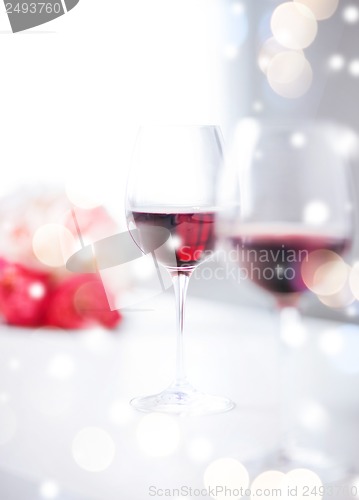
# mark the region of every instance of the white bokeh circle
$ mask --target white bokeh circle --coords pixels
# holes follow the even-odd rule
[[[251,486],[251,500],[258,499],[257,491],[261,491],[261,496],[270,499],[278,498],[279,496],[285,498],[287,493],[284,489],[285,474],[279,471],[269,470],[262,473],[255,478]],[[280,492],[280,495],[277,494]]]
[[[259,52],[258,57],[258,64],[263,73],[267,74],[268,68],[273,58],[280,53],[287,52],[291,50],[281,44],[273,37],[271,37],[264,42]],[[299,52],[304,55],[303,50],[302,52],[299,48]]]
[[[268,83],[276,93],[283,97],[293,99],[298,98],[305,94],[309,89],[311,85],[313,76],[312,70],[310,65],[306,58],[300,52],[292,51],[288,51],[276,55],[271,61],[268,67],[267,74]]]
[[[322,20],[330,18],[335,12],[339,4],[339,0],[294,0],[294,2],[297,2],[306,6],[312,11],[314,15],[317,20]]]
[[[72,454],[75,461],[79,467],[87,471],[94,472],[99,472],[107,469],[114,460],[116,448],[113,440],[109,434],[103,429],[96,427],[86,427],[78,432],[72,442]]]
[[[323,498],[323,496],[320,492],[320,488],[323,484],[319,476],[314,472],[308,469],[294,469],[287,473],[284,481],[286,486],[285,487],[287,491],[289,490],[296,491],[295,496],[296,500],[312,500],[316,499],[319,500]]]
[[[213,494],[210,495],[217,500],[222,500],[229,499],[226,490],[231,490],[233,495],[236,491],[245,490],[248,488],[249,482],[249,475],[247,469],[237,460],[233,458],[220,458],[209,464],[204,473],[204,478],[203,478],[205,487],[209,490],[213,489]]]
[[[318,29],[317,22],[312,11],[306,6],[297,2],[286,2],[279,5],[274,11],[271,20],[271,28],[275,39],[282,45],[287,48],[296,50],[308,47],[314,40],[317,34]]]
[[[58,497],[60,492],[60,489],[57,483],[52,480],[45,480],[47,481],[43,481],[40,485],[39,492],[41,498],[45,499],[50,500],[54,499]]]
[[[64,226],[60,224],[46,224],[39,227],[36,231],[33,237],[32,244],[33,251],[38,260],[45,265],[52,267],[60,267],[65,265],[68,258],[74,253],[77,247],[77,243],[71,232]]]

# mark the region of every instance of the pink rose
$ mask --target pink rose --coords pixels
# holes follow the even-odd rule
[[[60,327],[66,329],[76,329],[100,325],[110,328],[114,328],[119,323],[122,318],[121,314],[117,311],[111,311],[108,302],[102,282],[98,276],[93,274],[83,274],[72,276],[59,283],[51,295],[45,320],[46,325]]]
[[[49,300],[51,285],[51,281],[48,274],[28,269],[19,264],[9,263],[1,258],[0,267],[0,312],[7,323],[13,325],[33,327],[40,326],[43,322],[44,316]]]
[[[0,313],[8,324],[28,327],[47,326],[74,329],[85,328],[95,325],[102,325],[108,328],[114,328],[122,318],[119,312],[110,310],[106,294],[102,282],[96,274],[72,274],[65,267],[66,260],[80,247],[80,243],[89,244],[117,233],[119,229],[117,224],[104,207],[85,209],[73,207],[62,189],[49,186],[37,186],[18,190],[0,200]]]

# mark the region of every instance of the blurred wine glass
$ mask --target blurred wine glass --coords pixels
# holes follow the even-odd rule
[[[322,298],[339,298],[347,273],[347,266],[342,257],[351,246],[353,227],[353,208],[346,159],[341,150],[340,129],[329,123],[312,121],[290,122],[262,121],[246,118],[238,127],[222,178],[219,195],[222,210],[218,226],[219,234],[235,252],[236,259],[245,275],[250,281],[272,295],[280,315],[280,331],[282,339],[288,339],[303,327],[297,328],[301,320],[298,310],[298,302],[303,292],[310,290]],[[301,466],[311,466],[319,470],[329,462],[316,450],[300,450],[293,436],[293,422],[289,421],[285,412],[288,392],[282,389],[284,398],[281,419],[282,433],[280,445],[270,465],[285,469]],[[284,365],[290,353],[285,352],[280,363]],[[285,382],[286,375],[283,371],[280,378]],[[289,393],[294,391],[289,386]]]
[[[128,226],[135,241],[144,253],[151,253],[156,261],[167,269],[171,276],[175,292],[177,317],[177,364],[175,378],[170,387],[158,394],[137,398],[131,401],[134,407],[143,411],[158,411],[177,414],[195,415],[220,412],[230,410],[234,405],[229,399],[205,394],[193,388],[185,375],[183,340],[184,314],[187,287],[191,275],[197,266],[211,256],[215,246],[216,190],[218,176],[222,163],[222,143],[220,129],[214,126],[154,126],[141,128],[136,141],[133,164],[128,183],[126,211]]]

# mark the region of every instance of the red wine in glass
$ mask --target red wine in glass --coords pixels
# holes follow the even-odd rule
[[[195,212],[190,212],[182,213],[178,211],[170,211],[162,212],[158,210],[153,211],[132,211],[132,215],[138,234],[139,241],[137,243],[142,250],[147,253],[156,250],[156,258],[163,265],[170,268],[194,268],[205,259],[209,257],[215,246],[215,211]],[[156,242],[153,238],[155,233],[151,228],[161,228],[168,231],[168,241],[156,249]]]
[[[237,252],[237,256],[240,266],[246,270],[246,277],[262,288],[276,295],[279,300],[284,299],[287,295],[289,299],[307,290],[302,274],[302,264],[308,261],[312,252],[320,250],[325,250],[341,255],[349,248],[349,239],[327,235],[307,234],[303,232],[295,234],[254,234],[235,237],[231,237],[231,243]],[[324,253],[322,262],[318,262],[324,264]]]

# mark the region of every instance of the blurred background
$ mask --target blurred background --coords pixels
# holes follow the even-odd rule
[[[157,2],[150,6],[143,2],[110,4],[106,9],[97,9],[93,0],[86,0],[71,13],[38,30],[7,37],[8,21],[4,12],[2,18],[5,76],[3,80],[1,137],[3,160],[7,167],[0,194],[8,194],[20,185],[55,184],[65,188],[72,204],[81,208],[103,204],[123,229],[125,225],[123,205],[126,179],[138,126],[148,123],[187,123],[220,124],[228,148],[237,124],[245,116],[280,119],[284,117],[326,119],[345,125],[356,135],[358,131],[358,6],[356,0],[329,1],[307,0],[306,5],[317,10],[318,21],[300,15],[299,29],[293,12],[277,9],[275,37],[270,22],[275,10],[282,2],[260,0],[256,3],[236,1]],[[247,282],[239,287],[227,281],[193,279],[190,293],[212,299],[272,307],[270,301]],[[303,305],[307,313],[344,318],[343,311],[332,311],[313,298],[306,298]],[[297,36],[291,49],[280,44],[281,30],[285,25]],[[351,153],[354,181],[358,185],[358,157]],[[356,300],[350,306],[351,319],[356,318]],[[270,66],[272,59],[279,54],[279,58]]]

